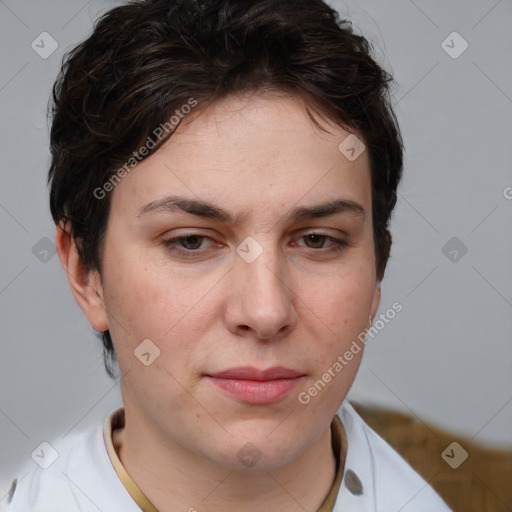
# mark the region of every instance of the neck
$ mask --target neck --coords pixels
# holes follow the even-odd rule
[[[130,415],[125,405],[125,428],[114,431],[113,441],[122,464],[139,488],[160,512],[169,512],[179,510],[193,512],[207,510],[211,512],[227,512],[243,510],[247,512],[261,512],[271,510],[290,512],[309,510],[317,511],[331,488],[336,473],[336,461],[332,449],[330,427],[303,453],[290,463],[271,471],[235,470],[217,464],[177,444],[161,439],[161,434],[137,415]],[[341,464],[344,460],[345,443],[342,451]]]

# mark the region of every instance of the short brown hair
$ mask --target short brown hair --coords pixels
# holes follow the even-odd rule
[[[193,98],[199,110],[219,98],[250,91],[274,91],[295,94],[303,99],[312,118],[312,111],[363,137],[370,159],[372,182],[372,207],[377,276],[382,279],[390,253],[391,236],[388,228],[403,168],[403,145],[397,121],[389,100],[389,91],[392,78],[371,56],[372,47],[365,38],[355,33],[349,21],[339,19],[337,12],[320,0],[158,0],[136,0],[110,10],[97,21],[91,36],[64,56],[62,67],[53,89],[51,144],[52,160],[49,175],[51,212],[55,223],[68,222],[84,265],[101,273],[101,250],[109,214],[110,194],[99,200],[96,193],[145,143],[157,127],[166,124],[171,114]],[[115,357],[109,331],[100,333],[103,342],[107,372],[113,376],[106,357]],[[151,155],[173,134],[170,130],[144,157]]]

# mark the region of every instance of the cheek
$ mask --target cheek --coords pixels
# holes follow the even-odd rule
[[[138,258],[133,257],[116,259],[113,251],[111,260],[105,264],[105,302],[109,318],[109,326],[120,365],[124,362],[126,370],[132,362],[133,350],[145,339],[151,339],[161,350],[161,362],[165,362],[166,366],[173,367],[179,352],[181,362],[188,359],[195,342],[210,320],[204,309],[206,303],[204,299],[206,292],[213,286],[214,278],[200,279],[196,276],[185,276],[167,266],[149,264],[142,251]]]
[[[373,273],[361,268],[360,272],[347,272],[332,276],[324,282],[324,286],[320,287],[311,285],[304,290],[311,311],[319,317],[335,336],[338,343],[356,335],[367,326],[369,312],[374,294],[376,283]]]
[[[112,244],[110,248],[109,256],[104,263],[104,283],[105,303],[109,320],[109,328],[114,341],[122,342],[122,346],[116,349],[121,359],[123,351],[132,350],[143,340],[147,338],[156,340],[161,336],[161,332],[172,328],[173,315],[169,316],[169,311],[179,315],[180,302],[168,283],[152,269],[140,262],[140,258],[135,258],[134,254],[128,257],[117,254]]]

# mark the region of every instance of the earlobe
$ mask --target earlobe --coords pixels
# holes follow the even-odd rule
[[[60,223],[56,229],[56,243],[58,254],[72,292],[78,304],[95,330],[100,331],[108,330],[108,323],[105,308],[102,285],[98,271],[89,269],[84,265],[78,253],[75,240],[71,234],[70,228]]]

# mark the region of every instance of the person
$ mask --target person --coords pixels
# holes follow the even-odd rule
[[[373,60],[371,44],[322,0],[136,0],[111,9],[98,20],[91,36],[66,55],[53,92],[51,139],[50,200],[59,257],[77,303],[102,341],[108,375],[120,378],[123,405],[95,429],[74,434],[36,453],[43,461],[12,487],[7,508],[9,512],[136,511],[352,511],[449,511],[431,487],[361,419],[346,399],[360,364],[367,336],[379,309],[381,284],[392,244],[389,225],[403,168],[403,143],[390,100],[392,77]]]

